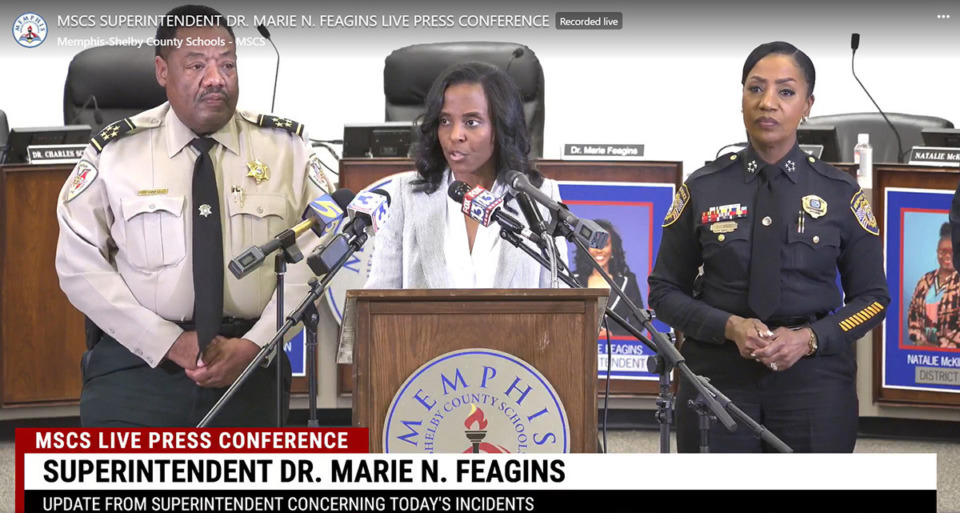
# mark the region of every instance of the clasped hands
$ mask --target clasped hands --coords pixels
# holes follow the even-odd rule
[[[745,318],[733,315],[727,322],[725,332],[726,338],[733,341],[737,344],[740,354],[744,358],[754,360],[775,371],[783,371],[791,367],[801,358],[809,352],[810,328],[794,329],[780,327],[772,331],[760,320],[753,318]]]
[[[198,360],[199,348],[196,331],[184,331],[171,347],[166,356],[170,360],[184,368],[187,376],[200,387],[221,388],[231,385],[259,352],[261,348],[250,340],[241,338],[228,338],[217,335]]]

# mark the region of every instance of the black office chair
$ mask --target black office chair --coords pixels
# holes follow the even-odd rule
[[[801,125],[820,126],[836,126],[841,162],[853,162],[854,147],[859,133],[868,133],[873,152],[873,162],[878,163],[899,163],[906,155],[898,156],[897,137],[878,112],[871,113],[849,113],[811,117]],[[885,113],[890,121],[897,129],[900,134],[903,152],[908,155],[911,147],[923,144],[921,130],[925,128],[953,128],[953,122],[938,117],[896,113]]]
[[[542,67],[535,53],[524,45],[513,43],[485,42],[458,42],[411,45],[394,51],[385,59],[384,78],[384,91],[386,102],[385,121],[413,121],[425,111],[424,100],[432,84],[446,68],[458,62],[483,61],[505,69],[520,89],[531,145],[531,157],[540,157],[543,151],[544,113],[544,79]]]
[[[97,132],[105,125],[160,105],[167,100],[165,90],[157,83],[154,62],[154,48],[145,45],[141,47],[105,46],[89,48],[78,53],[70,63],[64,89],[64,124],[88,124]]]
[[[5,149],[5,148],[9,133],[9,127],[6,115],[4,111],[0,109],[0,149]]]

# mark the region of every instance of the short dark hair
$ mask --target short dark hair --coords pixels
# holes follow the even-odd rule
[[[434,82],[424,101],[426,110],[419,118],[419,127],[414,129],[414,143],[413,154],[419,178],[413,182],[416,188],[431,193],[438,189],[447,164],[438,136],[439,120],[443,106],[444,94],[449,86],[461,84],[480,84],[483,88],[494,130],[495,148],[494,156],[497,176],[509,170],[516,170],[525,173],[537,188],[543,183],[543,177],[529,161],[530,143],[519,89],[512,79],[498,67],[484,62],[468,62],[453,65],[445,70]]]
[[[811,60],[805,53],[789,43],[781,41],[776,41],[762,44],[755,48],[748,56],[744,64],[742,75],[741,84],[745,85],[746,80],[749,73],[756,65],[760,60],[769,55],[774,54],[791,56],[795,61],[803,73],[808,87],[807,97],[813,94],[816,78],[815,68]]]
[[[609,233],[611,246],[611,255],[609,263],[609,274],[612,276],[621,276],[631,271],[626,261],[625,251],[623,248],[622,238],[611,222],[605,219],[596,219],[593,221]],[[593,271],[593,267],[590,261],[592,257],[589,253],[578,251],[575,257],[575,271],[578,276],[584,280],[589,278]],[[586,283],[581,283],[581,285],[586,285]]]
[[[940,232],[940,243],[944,239],[951,239],[952,235],[951,224],[948,222],[946,222],[941,225]]]
[[[176,38],[177,29],[188,26],[217,26],[224,27],[235,42],[235,35],[226,18],[218,11],[208,6],[196,5],[184,5],[175,8],[170,11],[161,19],[156,32],[156,40],[155,55],[166,59],[172,48],[167,42]]]

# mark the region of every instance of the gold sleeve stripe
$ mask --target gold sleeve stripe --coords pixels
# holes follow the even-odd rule
[[[849,316],[838,324],[845,331],[849,331],[858,326],[866,322],[883,311],[883,307],[878,303],[874,302],[861,310]]]

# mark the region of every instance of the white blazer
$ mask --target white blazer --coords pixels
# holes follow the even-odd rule
[[[415,191],[412,183],[418,176],[416,170],[394,175],[394,180],[385,187],[393,199],[384,224],[375,237],[370,274],[365,285],[366,289],[389,289],[448,288],[446,256],[444,252],[444,238],[446,222],[447,194],[446,188],[442,186],[432,193]],[[501,241],[494,288],[550,288],[550,272],[521,250],[506,241]],[[556,201],[560,201],[559,188],[555,181],[545,178],[540,190]],[[511,196],[504,203],[505,210],[527,226],[516,199]],[[567,241],[557,237],[557,246],[563,260],[567,263]],[[547,208],[537,204],[544,219],[551,219]],[[524,239],[524,243],[539,252],[539,248]],[[446,183],[446,175],[440,183]]]

